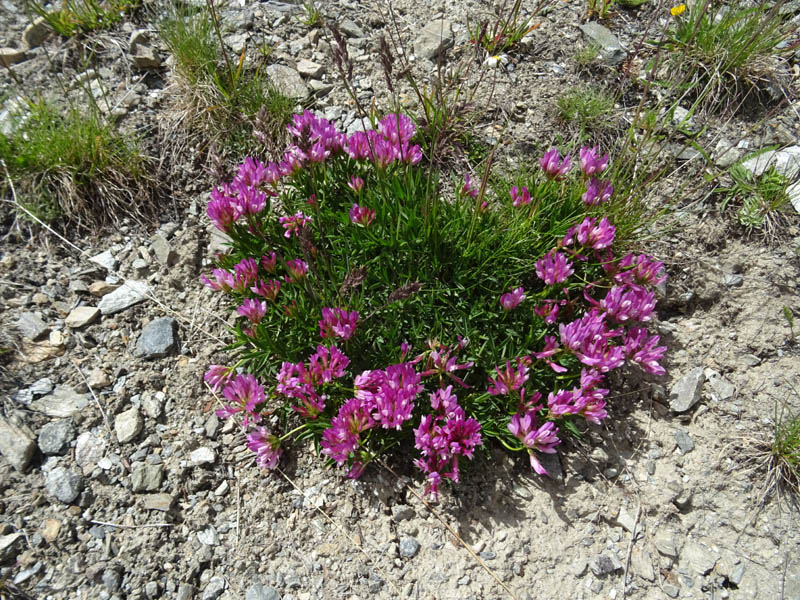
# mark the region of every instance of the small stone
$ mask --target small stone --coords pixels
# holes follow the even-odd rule
[[[104,570],[101,579],[104,586],[112,593],[117,591],[120,589],[122,581],[122,573],[119,567],[114,566]]]
[[[28,568],[20,571],[14,576],[13,580],[13,584],[18,585],[26,581],[37,574],[42,570],[43,566],[43,562],[36,562],[33,567]]]
[[[655,580],[655,574],[650,554],[645,550],[641,550],[636,548],[631,551],[631,566],[633,573],[646,580],[651,582]]]
[[[60,466],[54,468],[47,473],[45,477],[45,486],[49,494],[55,497],[60,501],[66,504],[70,504],[76,500],[83,489],[84,482],[82,475],[66,468]]]
[[[603,60],[608,64],[612,66],[618,65],[625,61],[627,57],[627,53],[620,43],[616,36],[607,28],[593,21],[590,21],[580,26],[581,30],[592,45],[597,47]]]
[[[32,436],[29,432],[8,420],[0,416],[0,452],[11,465],[18,471],[23,471],[27,469],[33,457],[36,448],[36,444]]]
[[[144,497],[143,505],[146,510],[157,510],[163,512],[168,512],[171,508],[173,501],[173,497],[169,494],[149,494]]]
[[[103,281],[96,281],[89,285],[89,293],[96,297],[102,297],[112,292],[121,286],[118,284],[113,284]]]
[[[541,452],[536,454],[541,464],[547,472],[548,477],[554,480],[563,482],[564,478],[564,474],[558,452],[550,453],[541,453]]]
[[[143,420],[137,408],[134,407],[117,415],[114,423],[114,427],[119,443],[124,444],[133,441],[143,429]]]
[[[107,373],[101,369],[93,369],[87,377],[87,383],[90,388],[96,390],[104,389],[110,385],[111,381]]]
[[[229,485],[226,479],[215,489],[214,494],[219,497],[223,497],[228,493],[229,489]]]
[[[57,455],[65,452],[75,436],[75,429],[71,419],[62,419],[45,424],[41,429],[38,436],[38,445],[43,454],[48,455]]]
[[[72,310],[66,318],[65,321],[65,325],[70,328],[77,329],[93,323],[100,317],[100,311],[97,307],[83,306],[79,306]]]
[[[118,262],[109,249],[90,258],[89,260],[101,266],[109,272],[114,272],[118,266]]]
[[[83,469],[85,473],[93,470],[99,460],[103,458],[107,445],[106,440],[88,431],[80,434],[77,439],[75,450],[75,460],[79,467]]]
[[[61,529],[62,525],[61,521],[57,519],[47,519],[42,529],[42,536],[48,544],[52,544],[57,539]]]
[[[204,429],[206,436],[210,439],[216,439],[219,429],[220,424],[219,417],[213,412],[206,421],[204,425]]]
[[[678,557],[678,553],[673,534],[668,532],[658,532],[654,538],[654,545],[659,553],[670,558],[677,559]]]
[[[616,520],[625,530],[632,533],[636,525],[636,518],[635,514],[629,511],[627,507],[623,506],[620,510]]]
[[[163,357],[176,350],[178,346],[178,342],[177,331],[178,325],[175,319],[168,317],[154,319],[143,328],[137,343],[135,355],[148,359]]]
[[[691,437],[685,431],[681,430],[676,430],[674,433],[674,437],[678,446],[682,453],[682,454],[686,454],[694,449],[695,444]]]
[[[666,583],[662,585],[662,589],[666,595],[672,598],[677,598],[680,591],[680,588],[670,583]]]
[[[161,60],[153,48],[143,45],[138,45],[136,53],[131,57],[136,68],[140,70],[151,69],[157,69],[161,67]]]
[[[176,600],[192,600],[194,596],[194,586],[190,584],[181,584],[178,589],[177,593],[175,597]]]
[[[132,31],[129,37],[129,50],[131,53],[135,53],[137,46],[141,44],[147,44],[150,40],[150,34],[148,30],[144,29],[138,29],[133,31]]]
[[[592,578],[592,580],[589,586],[590,589],[593,593],[598,594],[602,591],[603,587],[603,582],[597,579]]]
[[[98,307],[103,315],[115,314],[145,300],[149,293],[149,288],[145,282],[134,280],[128,280],[121,286],[112,292],[105,295],[101,300]]]
[[[23,312],[20,316],[16,324],[16,328],[22,336],[32,341],[35,341],[42,337],[50,331],[49,327],[38,314],[30,312]]]
[[[9,67],[26,59],[26,50],[8,47],[2,47],[0,50],[0,66]]]
[[[713,396],[719,401],[726,401],[732,398],[735,392],[735,386],[717,372],[709,370],[706,373],[707,380],[711,388]]]
[[[72,417],[84,410],[89,405],[89,398],[87,394],[80,394],[70,387],[63,385],[57,385],[50,394],[34,401],[30,404],[32,408],[51,417],[60,418],[65,418]]]
[[[146,583],[144,589],[146,597],[153,600],[159,597],[159,593],[160,587],[158,582],[153,581]]]
[[[150,492],[157,491],[161,486],[163,479],[163,469],[162,465],[158,465],[146,463],[135,463],[132,466],[131,483],[131,488],[133,492]]]
[[[353,38],[363,38],[367,36],[364,32],[355,22],[348,18],[346,18],[339,22],[339,29],[347,36]]]
[[[147,416],[153,419],[157,419],[160,418],[164,410],[165,397],[163,392],[149,393],[146,392],[142,397],[141,404],[142,404],[142,408]]]
[[[731,273],[724,273],[722,277],[722,283],[724,286],[733,288],[736,287],[741,287],[743,284],[743,277],[741,274]]]
[[[442,19],[428,22],[420,32],[414,42],[414,51],[417,57],[430,60],[435,60],[448,49],[453,46],[454,41],[454,37],[452,33],[452,25],[450,21]]]
[[[306,99],[309,95],[309,90],[299,73],[296,70],[284,65],[277,64],[273,64],[266,67],[266,72],[270,79],[280,92],[289,97],[302,100]]]
[[[760,176],[768,169],[773,166],[780,175],[790,179],[794,179],[800,171],[800,146],[791,146],[780,150],[773,150],[761,153],[756,156],[741,163],[741,166],[755,175]]]
[[[301,76],[318,79],[324,72],[324,67],[320,64],[306,59],[302,59],[297,62],[297,70]]]
[[[197,533],[197,539],[202,543],[209,546],[214,546],[219,545],[220,541],[216,530],[212,525],[207,528]]]
[[[682,563],[685,562],[698,575],[706,575],[713,569],[719,557],[719,555],[710,548],[704,544],[689,540],[684,546],[682,554]]]
[[[171,266],[175,263],[176,255],[172,250],[168,241],[162,234],[155,234],[152,239],[151,244],[151,249],[156,258],[159,263],[165,266]]]
[[[405,537],[400,540],[399,545],[399,552],[401,557],[408,558],[413,558],[418,552],[420,548],[420,544],[416,539],[409,537]]]
[[[281,600],[280,594],[273,588],[259,583],[252,586],[248,589],[245,596],[245,600]]]
[[[216,454],[213,449],[206,447],[200,447],[190,453],[190,460],[193,466],[199,466],[209,464],[213,464],[216,460]]]
[[[29,391],[36,396],[40,396],[48,394],[53,391],[54,385],[51,379],[46,377],[40,379],[35,382],[29,387]]]
[[[25,29],[23,32],[22,37],[23,44],[28,48],[34,48],[40,46],[41,44],[51,32],[50,28],[45,18],[40,16],[33,20]]]
[[[680,413],[685,412],[692,408],[700,399],[702,386],[705,380],[704,371],[702,367],[696,367],[690,371],[671,387],[669,397],[671,410]]]
[[[586,571],[588,566],[588,561],[583,558],[576,558],[572,563],[570,569],[575,577],[582,577]]]
[[[413,508],[407,505],[401,505],[394,505],[391,507],[392,517],[395,522],[400,522],[405,520],[409,520],[415,517],[416,514]]]
[[[17,540],[24,539],[24,533],[17,531],[19,532],[12,533],[5,535],[0,535],[0,559],[5,560],[10,555],[15,555],[20,544]]]
[[[600,577],[607,575],[617,570],[622,569],[622,565],[617,557],[612,554],[606,553],[594,557],[589,563],[589,568],[595,576]]]
[[[213,576],[210,580],[203,591],[202,600],[215,600],[220,596],[221,596],[226,587],[226,582],[224,578],[217,576]]]

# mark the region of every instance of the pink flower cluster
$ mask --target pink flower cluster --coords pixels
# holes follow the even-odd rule
[[[360,225],[364,227],[370,226],[375,219],[376,215],[375,211],[365,206],[360,206],[355,202],[349,212],[350,221],[354,224]]]
[[[541,475],[548,474],[536,456],[534,450],[546,453],[556,453],[555,446],[562,442],[557,436],[559,429],[550,421],[546,421],[539,427],[537,413],[533,410],[528,410],[523,413],[519,412],[512,416],[507,426],[508,430],[521,441],[524,446],[528,449],[531,466],[535,472]]]
[[[389,114],[378,122],[378,130],[369,130],[365,132],[356,132],[346,140],[346,150],[350,157],[357,160],[367,159],[380,168],[386,168],[397,162],[409,164],[418,164],[422,158],[422,152],[420,146],[411,144],[411,140],[416,132],[416,128],[410,118],[401,114]]]
[[[355,332],[359,317],[359,313],[355,311],[349,312],[340,308],[334,308],[324,307],[322,310],[322,318],[319,322],[320,334],[322,338],[331,338],[336,337],[348,340]]]
[[[292,408],[305,418],[316,419],[325,408],[326,396],[319,387],[343,376],[350,362],[349,358],[335,346],[329,348],[318,344],[315,354],[310,355],[307,366],[304,362],[297,363],[283,362],[277,377],[276,392],[280,395],[300,402]]]
[[[243,427],[247,428],[249,422],[258,423],[261,419],[258,407],[266,401],[265,391],[253,375],[244,375],[240,374],[228,379],[222,393],[227,402],[223,408],[216,411],[217,417],[227,419],[238,413],[243,413]],[[206,381],[215,379],[217,374],[210,370],[205,374]]]
[[[434,497],[438,495],[442,478],[447,478],[455,482],[459,481],[458,457],[463,456],[471,460],[476,447],[482,445],[481,424],[473,418],[467,418],[456,397],[452,392],[452,385],[431,394],[430,399],[433,412],[422,417],[418,427],[414,430],[415,446],[423,456],[413,462],[427,477],[426,492]]]
[[[435,340],[427,342],[428,350],[417,357],[411,362],[415,364],[423,360],[421,377],[438,376],[440,386],[444,381],[445,376],[463,388],[468,388],[461,378],[453,374],[457,371],[468,369],[475,365],[471,360],[459,364],[458,354],[467,346],[468,340],[459,335],[457,344],[453,346],[443,344]]]

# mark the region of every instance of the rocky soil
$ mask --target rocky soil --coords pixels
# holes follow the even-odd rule
[[[4,201],[0,269],[2,343],[13,349],[0,374],[0,596],[9,598],[267,600],[394,598],[435,599],[800,598],[800,536],[796,508],[774,497],[759,503],[764,474],[748,469],[743,459],[751,439],[769,439],[779,405],[799,410],[800,354],[783,307],[800,316],[800,234],[796,219],[786,219],[773,245],[747,235],[702,192],[685,194],[682,182],[703,176],[700,156],[681,145],[670,148],[683,156],[672,176],[648,199],[656,207],[671,203],[677,218],[652,249],[670,268],[657,326],[670,348],[667,377],[643,380],[634,372],[619,381],[605,426],[593,428],[584,443],[565,444],[545,479],[499,452],[477,459],[459,485],[433,506],[420,500],[421,481],[389,464],[376,464],[356,483],[326,469],[311,448],[294,448],[278,474],[261,473],[232,422],[220,423],[201,377],[208,363],[224,361],[226,314],[198,279],[223,241],[210,230],[203,211],[212,180],[197,164],[172,165],[171,204],[157,228],[128,224],[93,237],[65,239],[14,221]],[[507,59],[478,56],[469,42],[467,24],[487,17],[487,4],[466,0],[393,2],[394,19],[379,3],[332,0],[318,5],[347,35],[357,94],[363,105],[390,108],[374,40],[382,33],[398,35],[421,81],[429,81],[439,55],[447,68],[469,63],[468,80],[482,82],[475,100],[486,108],[475,130],[489,142],[508,135],[507,161],[570,138],[569,127],[559,122],[552,106],[565,89],[614,81],[656,6],[619,14],[602,29],[585,27],[581,3],[552,3],[536,19],[540,24]],[[112,30],[72,42],[49,35],[30,21],[19,1],[0,0],[0,53],[24,88],[19,91],[7,71],[1,75],[3,89],[57,96],[64,88],[77,99],[86,91],[68,82],[83,81],[106,98],[122,129],[143,131],[149,151],[158,157],[160,126],[171,114],[172,60],[155,31],[156,5]],[[347,131],[359,126],[355,107],[337,80],[325,34],[301,23],[302,6],[273,1],[230,4],[222,10],[226,42],[234,53],[263,41],[274,47],[270,76]],[[796,55],[783,65],[789,100],[764,108],[758,120],[708,118],[699,140],[719,165],[729,165],[748,151],[774,144],[784,149],[766,156],[796,179],[800,163]],[[601,45],[601,55],[588,67],[579,66],[574,55],[590,38]],[[414,111],[414,97],[404,89],[400,98]],[[617,106],[622,123],[634,102]],[[15,102],[13,93],[5,95],[4,111]]]

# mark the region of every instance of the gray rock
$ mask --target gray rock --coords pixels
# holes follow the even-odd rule
[[[219,545],[220,542],[218,534],[216,530],[213,525],[212,525],[207,528],[197,533],[197,539],[202,543],[209,546],[214,546]]]
[[[176,600],[192,600],[194,596],[194,585],[184,583],[179,586],[177,593],[175,597]]]
[[[115,314],[124,310],[146,299],[149,293],[149,289],[146,283],[142,281],[130,280],[115,290],[103,296],[98,306],[103,315]]]
[[[162,63],[161,60],[153,48],[145,45],[139,45],[137,48],[136,53],[132,55],[133,62],[136,68],[141,70],[150,69],[155,69],[160,68]]]
[[[414,518],[416,514],[413,508],[407,505],[404,505],[394,505],[391,507],[392,517],[394,521],[399,522],[410,519]]]
[[[629,532],[633,532],[633,530],[636,525],[636,517],[635,513],[631,512],[627,507],[623,506],[620,509],[616,520],[623,528]]]
[[[47,377],[45,377],[38,380],[32,384],[29,388],[30,392],[36,396],[40,396],[48,394],[53,391],[54,385],[51,379]]]
[[[772,166],[780,174],[790,179],[794,179],[800,172],[800,146],[790,146],[780,150],[774,150],[762,153],[741,163],[743,167],[757,176],[761,175]]]
[[[134,407],[119,414],[115,417],[114,427],[119,443],[124,444],[134,440],[143,429],[143,420],[137,408]]]
[[[213,449],[206,447],[200,447],[190,453],[190,461],[195,466],[199,466],[207,464],[213,464],[216,460],[216,454]]]
[[[679,587],[669,583],[664,583],[662,589],[666,595],[672,598],[677,598],[680,591]]]
[[[177,349],[178,345],[177,329],[178,325],[175,319],[168,317],[156,318],[143,328],[138,340],[134,354],[139,357],[148,359],[164,357]]]
[[[289,97],[302,100],[308,98],[309,94],[309,90],[299,73],[296,70],[284,65],[277,64],[273,64],[266,67],[266,72],[270,79],[280,92]]]
[[[413,558],[418,552],[420,548],[420,544],[415,538],[409,537],[405,537],[400,540],[399,545],[399,552],[401,557],[408,558]]]
[[[351,19],[345,18],[338,24],[340,29],[343,33],[349,37],[354,38],[363,38],[367,36],[362,29],[353,21]]]
[[[739,161],[743,155],[744,151],[740,149],[734,144],[724,138],[719,140],[714,149],[713,155],[715,164],[721,168],[727,168]]]
[[[743,283],[743,275],[736,273],[724,273],[722,277],[722,284],[727,287],[741,287]]]
[[[153,393],[147,392],[143,394],[141,402],[142,408],[147,416],[153,419],[157,419],[160,418],[164,410],[165,397],[164,393],[159,391],[160,392]]]
[[[552,453],[537,452],[537,457],[551,479],[563,482],[564,478],[564,474],[558,452]]]
[[[167,239],[162,234],[157,234],[153,236],[151,244],[151,249],[157,260],[160,264],[167,266],[172,266],[175,262],[177,255],[173,252]]]
[[[41,44],[51,32],[50,28],[45,19],[46,18],[40,16],[34,19],[23,31],[22,38],[23,43],[29,48],[34,48],[40,46]]]
[[[687,432],[679,429],[674,432],[674,437],[678,446],[682,453],[682,454],[686,454],[692,450],[693,450],[695,445],[694,442]]]
[[[174,498],[169,494],[149,494],[144,497],[143,507],[147,510],[157,510],[163,512],[168,512],[171,508]]]
[[[100,311],[97,307],[84,306],[80,306],[73,309],[65,319],[65,325],[70,328],[77,329],[93,323],[100,317]]]
[[[147,44],[150,40],[150,34],[148,30],[144,29],[139,29],[131,32],[129,39],[129,51],[134,54],[138,45],[143,44]]]
[[[112,566],[104,570],[101,579],[104,586],[112,593],[117,591],[120,589],[122,582],[122,571],[120,567],[116,566]]]
[[[586,571],[588,566],[588,561],[584,558],[576,558],[571,564],[570,569],[575,577],[582,577]]]
[[[589,561],[589,568],[596,577],[603,577],[617,570],[622,570],[622,564],[614,554],[606,553],[595,556],[592,560]]]
[[[715,371],[708,369],[705,374],[712,391],[712,395],[719,401],[726,401],[732,398],[735,392],[735,386]]]
[[[48,455],[55,455],[64,453],[75,436],[75,429],[71,419],[62,419],[57,421],[53,421],[43,426],[40,431],[38,437],[38,445],[43,454]]]
[[[8,47],[2,47],[0,50],[0,65],[7,67],[25,60],[26,56],[26,50]]]
[[[296,63],[297,70],[301,76],[312,78],[318,78],[323,74],[324,68],[321,64],[305,59],[301,59]]]
[[[625,61],[627,57],[627,52],[622,46],[617,38],[610,30],[596,22],[590,21],[580,26],[581,31],[583,32],[590,44],[597,47],[600,53],[601,58],[608,64],[612,66],[618,65]]]
[[[49,327],[38,314],[31,312],[23,312],[20,316],[16,324],[16,328],[22,336],[30,340],[35,341],[50,331]]]
[[[702,367],[696,367],[690,371],[671,387],[669,397],[671,410],[680,413],[685,412],[692,408],[700,399],[702,386],[705,380],[704,371]]]
[[[678,557],[678,552],[673,533],[661,531],[654,536],[654,545],[659,553],[670,558],[677,559]]]
[[[80,434],[77,439],[75,450],[75,462],[85,471],[91,471],[97,463],[104,456],[107,445],[107,441],[91,432],[87,431]]]
[[[89,260],[97,264],[106,269],[106,271],[111,272],[115,271],[118,265],[118,262],[109,249],[90,258]]]
[[[631,561],[630,563],[633,573],[646,580],[652,582],[655,580],[655,574],[650,553],[645,550],[634,548],[631,553]]]
[[[70,387],[63,385],[57,385],[50,394],[34,401],[30,404],[33,409],[55,418],[65,418],[72,417],[84,410],[89,405],[89,396],[86,394],[80,394]]]
[[[0,417],[0,452],[11,465],[18,471],[24,471],[29,465],[33,457],[36,448],[36,444],[32,436],[29,432],[1,416]]]
[[[159,597],[159,593],[160,589],[159,583],[154,581],[146,583],[144,589],[146,597],[153,600]]]
[[[60,501],[66,504],[70,504],[76,500],[83,489],[84,483],[83,476],[64,467],[59,466],[54,468],[47,473],[45,477],[45,486],[49,494],[55,497]]]
[[[224,578],[217,576],[213,576],[210,580],[203,591],[202,600],[215,600],[220,596],[221,596],[226,587],[226,582]]]
[[[204,429],[206,436],[210,439],[216,439],[219,429],[220,423],[219,419],[215,413],[212,413],[206,421],[204,425]]]
[[[161,486],[163,479],[163,469],[162,465],[158,465],[146,463],[134,463],[132,466],[131,483],[131,488],[133,492],[153,492],[158,490]]]
[[[589,586],[590,590],[595,594],[599,594],[602,591],[603,587],[603,582],[592,578],[592,580]]]
[[[786,192],[789,200],[796,212],[800,213],[800,181],[798,181],[787,187]]]
[[[23,583],[32,577],[36,575],[42,570],[44,566],[42,562],[38,562],[34,564],[34,566],[20,571],[14,576],[13,582],[15,585],[19,585]]]
[[[681,556],[682,562],[685,562],[697,575],[705,575],[713,569],[719,557],[719,555],[706,545],[692,540],[688,540],[685,545]]]
[[[414,51],[417,57],[431,60],[435,60],[448,49],[453,46],[454,40],[450,21],[442,19],[427,23],[420,32],[414,42]]]

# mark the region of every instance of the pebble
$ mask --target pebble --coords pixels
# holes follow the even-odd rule
[[[321,76],[324,71],[324,67],[320,64],[306,59],[300,59],[297,63],[297,70],[301,76],[312,78],[317,78]]]
[[[347,36],[353,38],[363,38],[367,36],[364,32],[355,22],[348,18],[346,18],[339,22],[338,24],[341,31]]]
[[[101,369],[93,369],[89,374],[87,378],[87,383],[90,388],[96,390],[104,389],[110,385],[111,381],[107,373]]]
[[[693,440],[688,434],[688,433],[680,429],[674,432],[674,437],[679,448],[683,454],[687,454],[689,452],[694,449],[695,445]]]
[[[109,272],[114,272],[117,268],[118,262],[109,249],[90,258],[90,261],[101,266]]]
[[[309,90],[299,73],[294,69],[285,65],[276,64],[272,64],[266,67],[267,74],[281,92],[291,98],[306,99],[309,95]]]
[[[226,582],[224,578],[217,576],[213,576],[210,580],[203,591],[202,600],[215,600],[220,596],[221,596],[226,587]]]
[[[90,294],[96,297],[102,297],[112,292],[120,287],[119,284],[114,284],[103,281],[96,281],[90,284],[88,289]]]
[[[454,38],[452,32],[452,24],[446,20],[435,20],[429,22],[425,25],[417,36],[414,42],[414,52],[417,57],[434,61],[444,52],[454,44]]]
[[[23,32],[22,37],[23,44],[28,48],[34,48],[40,46],[42,42],[46,39],[51,32],[51,30],[44,17],[40,16],[34,19],[25,29]]]
[[[219,545],[220,541],[216,530],[213,525],[197,533],[197,539],[202,543],[209,546],[214,546]]]
[[[152,600],[159,597],[159,590],[160,586],[159,586],[158,582],[152,581],[145,584],[145,595]]]
[[[49,471],[45,476],[45,486],[49,494],[55,497],[60,501],[66,504],[70,504],[76,500],[83,489],[84,483],[83,476],[64,467],[58,466]]]
[[[154,394],[147,392],[142,395],[141,404],[142,408],[147,416],[153,419],[159,419],[163,413],[165,400],[165,394],[159,391]]]
[[[144,497],[143,507],[147,510],[157,510],[163,512],[168,512],[170,509],[173,502],[173,497],[169,494],[149,494]]]
[[[176,594],[175,600],[192,600],[194,596],[194,586],[190,584],[185,583],[180,585]]]
[[[45,377],[38,380],[32,384],[29,388],[30,392],[35,395],[39,396],[49,394],[54,388],[54,384],[50,378]]]
[[[672,598],[677,598],[680,591],[680,588],[672,584],[666,583],[662,586],[663,592],[668,596]]]
[[[71,419],[62,419],[45,424],[41,429],[38,436],[38,445],[43,454],[48,455],[52,455],[63,454],[75,436],[75,429]]]
[[[259,583],[252,586],[248,589],[245,596],[245,600],[281,600],[280,594],[273,588]]]
[[[717,553],[704,544],[689,539],[684,546],[682,554],[682,563],[685,561],[694,572],[699,575],[705,575],[713,569],[719,557]]]
[[[123,285],[111,292],[103,296],[98,305],[98,307],[103,315],[108,315],[117,313],[145,300],[149,293],[149,288],[145,282],[134,280],[128,280]]]
[[[701,391],[705,378],[703,367],[695,367],[674,384],[670,391],[669,397],[671,410],[678,413],[686,412],[694,406],[700,399]]]
[[[178,325],[175,319],[167,317],[155,319],[143,328],[138,340],[135,352],[136,356],[147,359],[164,357],[177,349],[179,343],[177,335],[177,331]]]
[[[115,417],[114,427],[119,443],[124,444],[133,441],[143,429],[143,420],[137,408],[134,407],[119,414]]]
[[[213,449],[206,447],[200,447],[190,453],[190,460],[193,466],[198,466],[208,464],[213,464],[216,460],[216,454]]]
[[[399,522],[412,519],[416,516],[416,514],[413,508],[407,505],[394,505],[391,507],[392,517],[395,522]]]
[[[608,554],[601,554],[593,558],[589,563],[589,567],[593,574],[598,577],[602,577],[622,568],[622,564],[615,555],[607,553]]]
[[[581,30],[590,42],[598,47],[602,58],[606,63],[612,66],[618,65],[625,61],[627,57],[627,53],[620,43],[617,37],[607,28],[593,21],[590,21],[580,26]]]
[[[133,492],[148,492],[157,491],[161,486],[163,479],[163,466],[146,463],[135,463],[132,465],[131,484],[131,488]]]
[[[2,47],[0,50],[0,66],[9,67],[26,59],[26,49],[21,49],[9,47]]]
[[[32,341],[36,341],[50,331],[49,326],[44,322],[39,314],[31,312],[23,312],[20,316],[16,324],[16,328],[23,337]]]
[[[663,555],[677,560],[678,553],[673,534],[668,532],[658,532],[654,538],[654,544],[658,552]]]
[[[408,558],[412,558],[418,553],[420,546],[419,542],[414,538],[409,537],[405,537],[400,540],[399,545],[399,552],[401,557]]]
[[[122,581],[122,573],[119,567],[113,566],[115,567],[110,567],[104,570],[101,579],[104,586],[112,593],[117,591],[120,589]]]
[[[57,385],[50,394],[32,402],[31,406],[33,409],[43,413],[48,416],[58,418],[65,418],[72,417],[83,411],[89,404],[89,395],[76,392],[73,388],[63,385]]]
[[[32,436],[29,432],[1,416],[0,417],[0,452],[11,465],[18,471],[23,471],[27,469],[34,455],[36,444]]]
[[[91,472],[98,461],[103,458],[107,445],[107,441],[91,432],[87,431],[80,434],[77,439],[75,450],[75,461],[83,470]]]
[[[66,318],[65,321],[65,325],[73,329],[78,329],[93,323],[100,317],[100,311],[97,307],[83,306],[79,306],[72,310]]]

